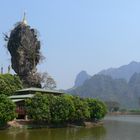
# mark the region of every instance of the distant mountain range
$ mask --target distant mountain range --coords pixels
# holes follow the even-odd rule
[[[121,66],[118,68],[111,68],[104,70],[103,70],[96,74],[102,75],[106,75],[110,76],[114,79],[126,79],[128,82],[129,80],[134,73],[140,73],[140,62],[133,61],[129,63],[129,64]],[[74,85],[74,88],[80,86],[87,80],[91,78],[92,76],[87,73],[87,72],[83,70],[78,74],[77,74]]]
[[[68,90],[69,93],[83,97],[92,97],[101,99],[105,101],[115,101],[119,103],[120,103],[121,107],[124,108],[140,108],[140,63],[138,62],[134,62],[134,61],[130,63],[130,64],[122,66],[118,68],[113,68],[105,70],[104,70],[93,76],[88,75],[85,71],[77,75],[74,88]]]
[[[124,65],[118,68],[110,68],[106,70],[103,70],[97,74],[99,74],[108,75],[115,79],[119,79],[122,78],[127,80],[128,82],[130,78],[134,73],[140,73],[140,62],[137,62],[133,61],[127,65]]]

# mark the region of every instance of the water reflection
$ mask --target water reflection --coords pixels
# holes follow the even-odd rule
[[[16,130],[4,131],[0,133],[0,140],[33,140],[47,140],[45,139],[52,140],[101,140],[104,136],[105,138],[106,130],[102,125],[101,127],[91,128],[70,128],[50,129],[46,129],[26,130],[22,130],[18,131]]]
[[[19,130],[15,129],[16,130],[1,131],[0,132],[0,140],[28,140],[29,135],[29,131],[24,130],[20,129]]]
[[[110,116],[112,117],[107,117],[104,121],[104,126],[92,128],[74,128],[46,129],[24,130],[22,129],[17,130],[1,131],[0,132],[0,140],[140,140],[140,116]]]
[[[106,136],[103,140],[140,140],[140,116],[110,116],[112,117],[108,117],[105,122],[105,125],[104,125],[107,131],[107,135]]]

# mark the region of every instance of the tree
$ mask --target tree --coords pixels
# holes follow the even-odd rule
[[[9,74],[0,74],[0,94],[4,94],[9,96],[14,94],[15,91],[21,89],[22,87],[22,83],[19,78],[18,76]]]
[[[75,96],[73,98],[74,108],[75,106],[75,112],[72,119],[74,121],[82,121],[86,120],[90,118],[90,114],[89,109],[87,102],[83,99],[79,98],[81,97]]]
[[[50,107],[51,117],[51,121],[55,123],[65,122],[71,120],[71,116],[74,114],[75,110],[75,109],[71,96],[67,95],[63,95],[61,96],[51,96],[50,101]]]
[[[83,122],[86,120],[99,120],[103,118],[105,116],[106,112],[106,108],[103,102],[93,99],[81,99],[80,97],[68,95],[67,94],[59,96],[49,95],[44,95],[40,93],[38,93],[31,99],[26,100],[26,105],[27,113],[30,119],[32,119],[35,121],[41,121],[51,123],[55,123],[55,124],[59,123],[76,122]]]
[[[114,101],[106,101],[105,103],[107,107],[109,112],[114,112],[119,111],[120,107],[120,104],[118,102]]]
[[[34,72],[30,73],[29,73],[25,80],[27,81],[25,82],[24,83],[24,87],[28,87],[30,85],[32,87],[36,87],[41,88],[41,74],[36,72],[32,73]]]
[[[29,118],[34,120],[37,121],[44,121],[49,122],[50,120],[50,109],[48,97],[47,95],[43,95],[40,93],[36,93],[34,97],[30,99],[27,99],[26,102],[26,107],[27,113]]]
[[[47,73],[43,73],[42,76],[42,81],[41,79],[42,83],[42,86],[43,88],[52,90],[56,88],[56,83],[52,77]]]
[[[27,113],[29,118],[34,120],[35,121],[41,121],[51,123],[49,122],[56,123],[65,122],[69,120],[71,120],[71,116],[72,116],[75,110],[74,109],[74,104],[73,104],[71,96],[67,95],[60,96],[48,95],[43,95],[40,93],[36,93],[36,95],[31,99],[26,100],[26,107]]]
[[[6,125],[7,122],[12,120],[16,117],[15,110],[16,107],[14,103],[8,98],[7,97],[6,95],[0,95],[0,127],[4,127],[2,126]]]
[[[104,103],[96,99],[91,98],[87,98],[86,100],[88,104],[90,112],[90,118],[93,120],[99,120],[103,118],[107,112],[106,107]]]

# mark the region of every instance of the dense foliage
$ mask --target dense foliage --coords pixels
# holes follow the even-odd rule
[[[73,117],[73,121],[80,121],[89,119],[90,117],[89,107],[86,101],[86,100],[79,98],[81,97],[76,96],[74,98],[73,96],[73,101],[75,109],[75,112]]]
[[[12,120],[16,117],[15,110],[16,107],[14,103],[8,98],[7,97],[6,95],[0,95],[0,127],[4,126],[7,122]]]
[[[43,121],[48,120],[49,122],[50,118],[50,114],[49,101],[47,97],[45,96],[43,96],[39,93],[37,93],[32,99],[28,99],[26,102],[27,109],[29,118],[31,118],[36,121]]]
[[[89,107],[90,113],[90,115],[91,119],[98,120],[102,119],[105,115],[107,112],[107,111],[106,107],[104,103],[98,100],[91,98],[86,99],[87,102]]]
[[[9,74],[0,74],[0,94],[4,94],[9,96],[13,94],[14,94],[15,91],[22,88],[22,83],[19,78],[18,76]]]
[[[55,123],[59,122],[63,122],[68,121],[71,117],[72,116],[73,116],[75,110],[74,105],[71,99],[71,97],[67,96],[50,96],[49,98],[50,104],[51,120],[51,122],[55,122]]]
[[[105,116],[106,112],[106,108],[104,104],[100,101],[93,99],[82,99],[79,97],[72,96],[68,95],[57,96],[49,95],[44,95],[37,93],[33,98],[29,99],[26,101],[26,105],[27,113],[30,119],[32,119],[36,121],[44,121],[50,123],[70,122],[76,122],[88,120],[99,120],[103,118]]]

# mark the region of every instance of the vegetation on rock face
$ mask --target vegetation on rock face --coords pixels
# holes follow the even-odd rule
[[[14,94],[15,91],[21,89],[22,87],[22,83],[19,78],[18,76],[9,74],[0,74],[0,94],[4,94],[9,96]]]
[[[11,57],[12,67],[17,74],[21,79],[26,86],[32,86],[41,87],[40,80],[40,78],[36,71],[36,67],[42,57],[40,51],[40,41],[38,41],[37,31],[34,29],[30,28],[30,26],[23,24],[25,23],[20,22],[20,23],[16,25],[16,26],[11,32],[10,37],[6,36],[5,39],[8,43],[7,42],[7,47],[11,55]]]
[[[54,123],[73,122],[82,122],[86,120],[98,120],[102,119],[105,116],[106,112],[105,104],[100,101],[93,99],[81,99],[81,98],[69,95],[56,96],[52,95],[44,95],[37,93],[33,98],[29,99],[26,101],[26,105],[27,113],[30,119],[32,119],[36,121],[44,121],[50,123]]]
[[[41,88],[43,83],[44,88],[48,88],[52,89],[56,87],[56,84],[52,77],[48,76],[48,74],[44,73],[43,75],[37,72],[37,68],[36,68],[39,62],[44,59],[40,51],[41,45],[40,41],[38,39],[38,35],[37,30],[32,28],[26,24],[22,23],[24,22],[18,22],[15,27],[11,32],[9,38],[8,35],[5,35],[5,38],[4,38],[7,43],[7,48],[11,55],[11,59],[12,67],[13,69],[20,78],[23,83],[23,86],[26,87],[37,87]]]
[[[15,110],[16,107],[14,103],[8,98],[7,97],[6,95],[0,95],[0,127],[4,127],[2,126],[6,125],[7,122],[12,120],[16,117]]]

